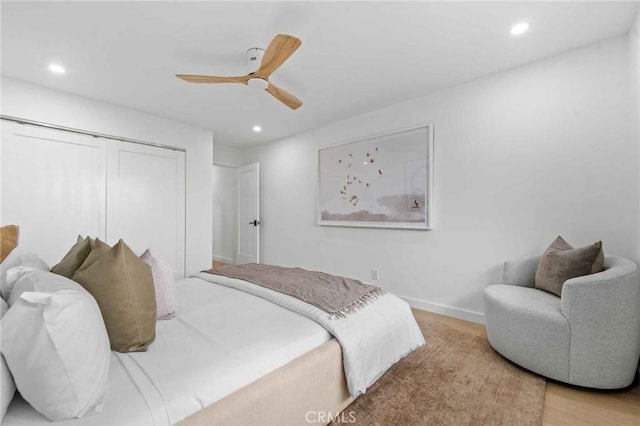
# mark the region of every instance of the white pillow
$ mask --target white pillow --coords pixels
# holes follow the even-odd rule
[[[2,321],[2,350],[19,392],[36,410],[53,421],[82,417],[87,414],[102,412],[102,402],[107,385],[110,360],[110,348],[109,341],[99,308],[92,296],[78,284],[62,276],[42,271],[30,271],[23,274],[14,285],[14,302]]]
[[[2,298],[0,298],[0,318],[2,318],[5,314],[8,311],[9,307],[8,303]]]
[[[9,300],[11,292],[15,283],[21,274],[27,268],[44,271],[49,271],[50,269],[46,263],[35,254],[20,248],[16,246],[0,265],[0,295],[7,301]],[[20,266],[23,269],[14,269],[11,274],[7,273],[12,269]]]
[[[0,355],[0,424],[2,421],[7,411],[8,406],[12,400],[15,393],[16,387],[12,376],[5,361],[4,356]],[[0,298],[0,319],[7,312],[9,308],[5,300]],[[0,338],[0,344],[3,342]]]
[[[53,292],[61,290],[74,290],[83,291],[88,295],[93,298],[81,285],[69,279],[58,279],[58,275],[48,271],[44,271],[24,266],[10,268],[6,274],[9,279],[14,279],[12,286],[12,290],[7,301],[9,307],[13,306],[17,300],[19,300],[22,293],[27,291],[36,292]]]
[[[158,320],[167,320],[175,317],[176,311],[176,293],[174,273],[170,264],[167,260],[160,256],[150,249],[148,249],[138,258],[143,262],[151,267],[152,274],[155,292],[157,312],[156,316]]]

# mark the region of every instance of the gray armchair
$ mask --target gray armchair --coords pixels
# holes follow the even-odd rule
[[[535,275],[540,255],[505,262],[503,273],[503,284],[492,285],[486,288],[484,293],[486,326],[489,342],[494,349],[508,359],[531,371],[562,382],[585,387],[604,389],[616,389],[628,386],[634,379],[640,355],[640,283],[636,264],[622,257],[607,256],[605,260],[605,271],[568,280],[563,285],[561,297],[534,288]]]

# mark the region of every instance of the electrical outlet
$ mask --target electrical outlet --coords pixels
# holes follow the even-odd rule
[[[377,281],[379,277],[379,271],[376,269],[371,269],[371,278],[372,280]]]

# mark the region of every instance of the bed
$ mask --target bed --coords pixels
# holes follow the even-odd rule
[[[321,325],[307,313],[316,308],[243,281],[202,273],[176,283],[178,306],[176,319],[156,322],[156,339],[146,352],[111,353],[109,380],[102,413],[81,418],[56,422],[65,425],[160,425],[171,424],[192,425],[215,424],[324,424],[348,406],[357,395],[349,387],[349,367],[345,375],[344,343],[340,344],[332,334],[342,335],[346,332]],[[40,414],[16,393],[1,424],[9,426],[51,424],[50,420]],[[374,327],[386,315],[373,307],[355,315]],[[390,324],[389,329],[380,328],[381,339],[395,339],[387,331],[400,327],[393,334],[403,334],[404,324]],[[367,365],[368,360],[356,359],[356,364]],[[394,303],[405,303],[390,295]],[[376,352],[371,358],[381,358]],[[416,347],[424,341],[416,341]]]

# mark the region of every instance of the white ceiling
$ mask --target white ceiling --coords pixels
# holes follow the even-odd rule
[[[324,2],[2,2],[1,53],[3,75],[213,129],[216,141],[229,145],[248,145],[270,141],[391,104],[526,63],[602,39],[627,34],[637,12],[639,2]],[[202,85],[185,83],[173,76],[177,73],[228,75],[246,75],[245,52],[248,47],[266,47],[276,33],[294,34],[304,42],[296,52],[270,79],[305,102],[299,110],[290,110],[266,93],[238,84]],[[527,35],[517,38],[509,36],[509,26],[524,19],[532,25]],[[51,75],[46,66],[56,60],[67,67],[66,75]],[[263,133],[255,134],[251,129],[254,124],[262,125]]]

